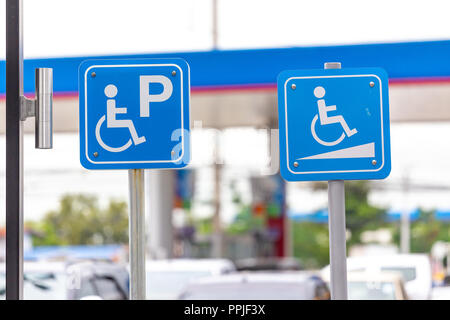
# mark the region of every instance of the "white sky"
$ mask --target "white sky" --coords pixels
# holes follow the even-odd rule
[[[219,6],[219,49],[338,44],[450,39],[450,25],[448,18],[450,3],[444,0],[370,0],[275,0],[218,0]],[[154,52],[169,51],[208,50],[212,47],[212,0],[38,0],[24,0],[24,57],[42,57]],[[5,58],[5,24],[0,22],[0,59]],[[2,0],[0,15],[5,17],[5,6]]]

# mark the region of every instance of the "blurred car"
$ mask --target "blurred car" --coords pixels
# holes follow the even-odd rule
[[[128,299],[128,290],[125,286],[128,278],[128,274],[125,268],[120,266],[108,263],[88,262],[76,263],[69,265],[63,262],[57,262],[40,261],[36,262],[24,262],[24,279],[23,283],[25,300],[63,300],[82,299],[89,296],[101,299]],[[5,265],[0,265],[0,299],[5,299],[6,292]]]
[[[129,299],[129,276],[126,267],[118,264],[103,262],[94,262],[89,261],[85,262],[81,262],[69,265],[66,269],[67,279],[67,298],[71,300],[86,299],[117,300],[125,300]]]
[[[235,266],[230,260],[222,259],[170,259],[168,260],[150,260],[146,261],[146,298],[152,300],[157,300],[176,299],[179,294],[185,285],[199,278],[229,273],[236,270]]]
[[[277,272],[269,273],[263,272],[247,273],[245,272],[199,279],[194,283],[187,285],[178,298],[182,300],[326,300],[330,299],[330,293],[327,285],[320,277],[302,273],[283,272],[281,273]]]
[[[374,273],[370,272],[350,272],[347,274],[348,296],[348,300],[407,300],[408,298],[404,286],[402,277],[399,273],[385,272],[378,272]],[[323,279],[329,283],[329,277]]]
[[[365,271],[373,273],[382,272],[396,272],[402,275],[404,286],[409,299],[418,300],[431,299],[432,278],[431,265],[428,256],[424,254],[385,254],[387,255],[369,256],[363,256],[351,257],[347,259],[347,268],[349,272],[354,271]],[[322,270],[322,277],[329,277],[329,265]]]
[[[432,291],[432,295],[431,299],[434,300],[450,300],[450,275],[447,275],[443,280],[443,284],[440,286],[433,287]]]
[[[258,271],[281,270],[292,270],[290,271],[298,270],[302,270],[303,268],[299,260],[295,258],[291,257],[280,258],[278,257],[269,257],[267,258],[254,258],[242,259],[235,262],[238,271]]]

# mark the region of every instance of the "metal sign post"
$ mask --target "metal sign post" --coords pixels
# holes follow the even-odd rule
[[[345,184],[343,180],[328,181],[329,230],[330,270],[330,280],[331,298],[334,300],[347,300],[347,277],[346,254],[346,237],[345,214]],[[324,69],[341,69],[341,64],[339,63],[325,63]]]
[[[6,7],[6,300],[18,300],[23,298],[23,121],[30,117],[35,117],[35,147],[41,149],[52,149],[52,114],[53,74],[52,69],[46,68],[38,68],[35,75],[36,85],[35,84],[36,95],[35,99],[28,99],[23,94],[23,71],[22,0],[6,0]]]
[[[6,187],[6,300],[17,300],[22,299],[23,295],[23,183],[23,124],[20,120],[20,98],[23,94],[23,68],[22,31],[22,0],[6,0],[6,7]]]
[[[135,300],[146,300],[146,285],[145,262],[145,249],[146,245],[145,234],[145,210],[144,175],[144,169],[129,169],[129,187],[130,201],[129,224],[129,245],[130,267],[130,299]]]
[[[346,237],[345,214],[345,186],[343,180],[336,180],[332,181],[328,181],[329,233],[330,267],[330,280],[331,298],[334,300],[347,300],[347,276],[346,253]]]

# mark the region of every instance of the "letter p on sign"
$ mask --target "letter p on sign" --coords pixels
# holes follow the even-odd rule
[[[140,117],[149,117],[149,108],[150,102],[162,102],[167,100],[172,96],[173,86],[171,80],[165,76],[159,75],[145,75],[140,77]],[[163,88],[162,92],[158,94],[150,94],[149,89],[149,83],[158,83],[162,84]]]

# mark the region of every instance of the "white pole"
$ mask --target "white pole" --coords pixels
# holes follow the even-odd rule
[[[221,192],[221,186],[220,186],[222,171],[222,166],[220,163],[219,148],[220,133],[221,132],[217,131],[215,141],[215,153],[216,161],[213,166],[214,170],[214,204],[213,227],[213,232],[211,240],[211,256],[215,258],[223,258],[223,251],[224,241],[222,233],[221,224],[220,214],[221,208],[220,198]],[[218,50],[218,0],[212,0],[212,34],[213,50]]]
[[[410,220],[409,213],[407,210],[403,210],[401,214],[401,231],[400,235],[401,239],[401,253],[405,253],[406,254],[410,252]]]
[[[400,223],[400,246],[401,252],[406,254],[410,252],[410,212],[406,208],[401,212]],[[403,190],[404,204],[408,203],[407,197],[409,189],[409,178],[406,173],[403,179]]]
[[[145,254],[146,241],[145,238],[145,203],[144,199],[145,195],[144,190],[144,169],[131,169],[129,172],[129,187],[130,201],[129,224],[129,242],[130,264],[130,300],[145,300],[146,296]]]
[[[217,50],[218,48],[218,0],[212,0],[212,34],[213,50]]]
[[[330,280],[331,298],[334,300],[347,300],[348,296],[347,289],[347,277],[346,254],[346,237],[345,214],[345,185],[343,180],[336,180],[332,181],[328,181],[329,232],[330,262]],[[339,63],[325,63],[325,69],[341,69],[341,64]]]

